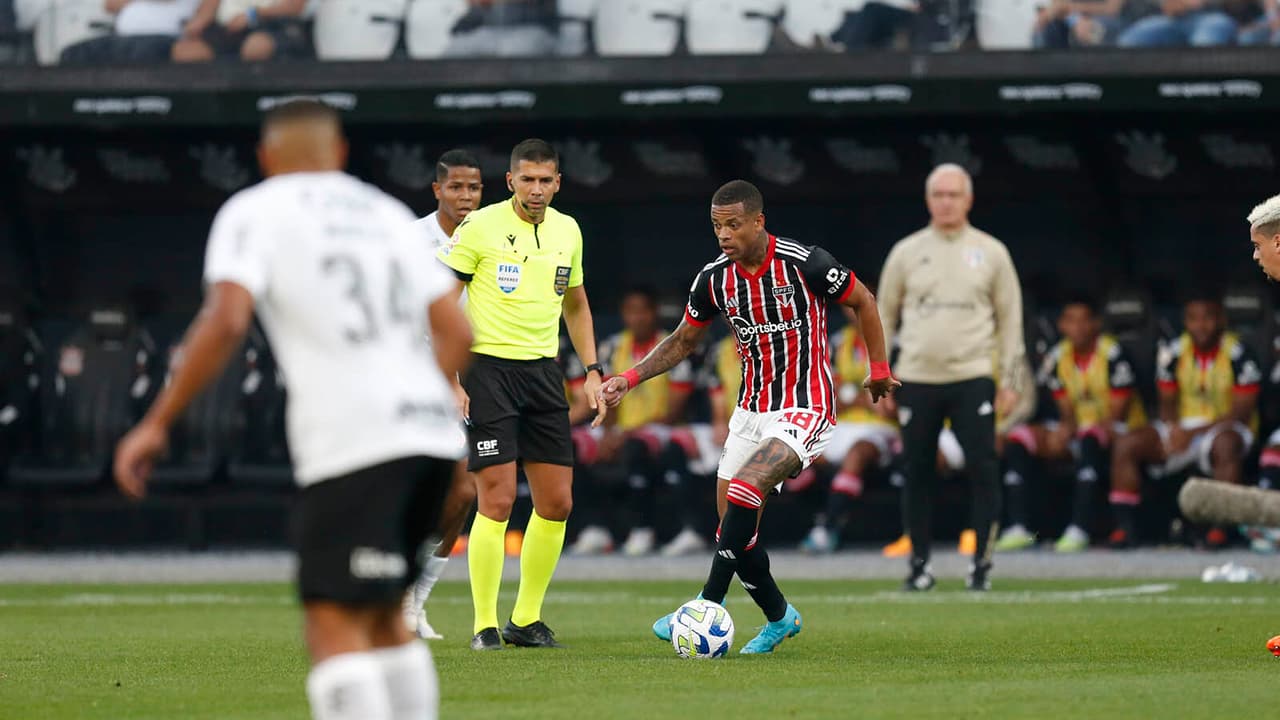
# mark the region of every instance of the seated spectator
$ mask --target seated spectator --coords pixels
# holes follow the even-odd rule
[[[630,529],[622,548],[624,554],[634,556],[649,554],[655,550],[656,501],[659,488],[665,484],[685,489],[692,480],[689,476],[689,461],[699,455],[697,444],[683,424],[688,400],[695,384],[692,363],[687,358],[668,373],[653,379],[632,391],[615,412],[610,414],[594,449],[595,463],[619,465],[625,478],[625,523]],[[635,288],[624,294],[621,311],[625,329],[601,343],[599,357],[610,374],[633,366],[645,357],[669,332],[660,328],[656,293],[646,288]],[[605,542],[609,520],[601,512],[580,535],[572,550],[576,555],[605,551],[612,542]],[[688,530],[698,519],[689,514],[696,511],[696,504],[680,502],[686,513],[684,524]]]
[[[157,63],[169,61],[174,43],[181,34],[184,23],[192,17],[200,0],[105,0],[105,10],[116,15],[113,35],[90,39],[67,47],[61,55],[60,64],[71,65]]]
[[[1073,47],[1093,47],[1113,44],[1121,32],[1134,20],[1149,14],[1156,8],[1147,0],[1054,0],[1040,10],[1035,27],[1034,44],[1037,48],[1062,49]]]
[[[555,54],[559,43],[559,21],[556,0],[468,0],[471,9],[453,27],[451,40],[445,52],[446,57],[531,57]]]
[[[1120,47],[1202,47],[1221,46],[1234,44],[1238,27],[1234,19],[1221,9],[1221,4],[1208,0],[1161,0],[1159,13],[1138,20],[1120,34],[1117,43]]]
[[[1249,46],[1280,45],[1280,0],[1265,0],[1264,7],[1259,7],[1259,14],[1251,20],[1242,22],[1237,41],[1241,45]]]
[[[1184,305],[1184,334],[1161,351],[1158,365],[1159,419],[1152,425],[1130,432],[1117,440],[1113,454],[1111,504],[1116,524],[1110,543],[1115,548],[1131,547],[1137,539],[1136,509],[1140,502],[1143,467],[1153,466],[1159,476],[1193,469],[1221,482],[1240,484],[1243,460],[1251,448],[1258,425],[1258,397],[1262,375],[1258,364],[1248,347],[1226,329],[1225,313],[1220,298],[1207,296],[1190,300]],[[1228,541],[1224,530],[1212,527],[1203,538],[1209,546],[1222,546]]]
[[[1114,337],[1101,333],[1101,319],[1093,302],[1081,298],[1065,304],[1057,324],[1064,339],[1048,354],[1042,375],[1056,402],[1058,421],[1050,423],[1030,423],[1017,426],[1008,433],[1004,447],[1005,477],[1005,504],[1009,523],[996,545],[996,551],[1013,551],[1034,547],[1035,537],[1030,530],[1029,486],[1033,461],[1071,461],[1076,475],[1070,524],[1054,546],[1057,552],[1079,552],[1087,549],[1096,488],[1106,475],[1112,438],[1146,425],[1146,414],[1136,394],[1133,365]]]
[[[300,22],[306,17],[310,3],[306,0],[201,0],[200,4],[184,28],[181,39],[172,47],[172,59],[176,62],[208,62],[217,59],[237,58],[247,62],[259,62],[279,58],[294,58],[307,55],[310,51],[309,30]]]
[[[870,0],[859,11],[847,13],[844,24],[833,34],[833,40],[843,45],[847,50],[888,49],[905,45],[917,18],[918,9],[915,4],[891,0]]]

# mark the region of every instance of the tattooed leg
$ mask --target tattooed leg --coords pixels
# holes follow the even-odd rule
[[[725,505],[716,552],[703,594],[703,598],[722,603],[733,575],[737,573],[744,586],[771,622],[779,619],[786,613],[786,602],[770,573],[768,554],[757,544],[756,531],[766,495],[781,482],[797,473],[802,467],[802,462],[793,450],[780,440],[771,438],[764,441],[738,472],[735,478],[724,486]]]

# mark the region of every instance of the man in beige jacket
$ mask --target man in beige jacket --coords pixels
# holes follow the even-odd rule
[[[932,498],[937,480],[935,462],[939,432],[948,418],[964,452],[973,490],[970,526],[976,530],[977,544],[966,585],[970,590],[988,590],[992,547],[999,527],[1001,490],[995,444],[995,418],[1012,410],[1022,392],[1030,392],[1017,370],[1025,361],[1020,284],[1007,249],[998,240],[972,227],[967,220],[973,201],[972,179],[962,166],[947,164],[937,167],[926,181],[926,200],[931,219],[930,226],[899,241],[888,256],[880,278],[880,312],[887,334],[897,333],[899,352],[895,370],[903,385],[896,399],[906,461],[906,486],[903,498],[903,519],[912,541],[911,571],[903,587],[910,592],[928,590],[935,584],[928,563],[930,557]],[[993,373],[997,367],[1001,373],[999,394]]]

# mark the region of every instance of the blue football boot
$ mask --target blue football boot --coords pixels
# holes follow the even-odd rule
[[[785,614],[780,620],[768,623],[761,629],[760,633],[741,649],[740,654],[762,654],[771,653],[786,639],[799,634],[803,625],[801,615],[789,602]]]

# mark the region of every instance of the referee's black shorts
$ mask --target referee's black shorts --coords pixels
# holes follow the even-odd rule
[[[356,606],[398,606],[407,587],[419,576],[426,551],[423,543],[437,530],[443,502],[452,481],[456,461],[422,456],[413,456],[385,462],[304,487],[299,494],[293,517],[294,544],[298,554],[298,585],[302,601],[327,601]]]
[[[463,381],[463,386],[470,397],[469,455],[468,470],[473,471],[518,460],[567,466],[573,466],[573,451],[563,373],[554,359],[512,360],[477,354]]]

